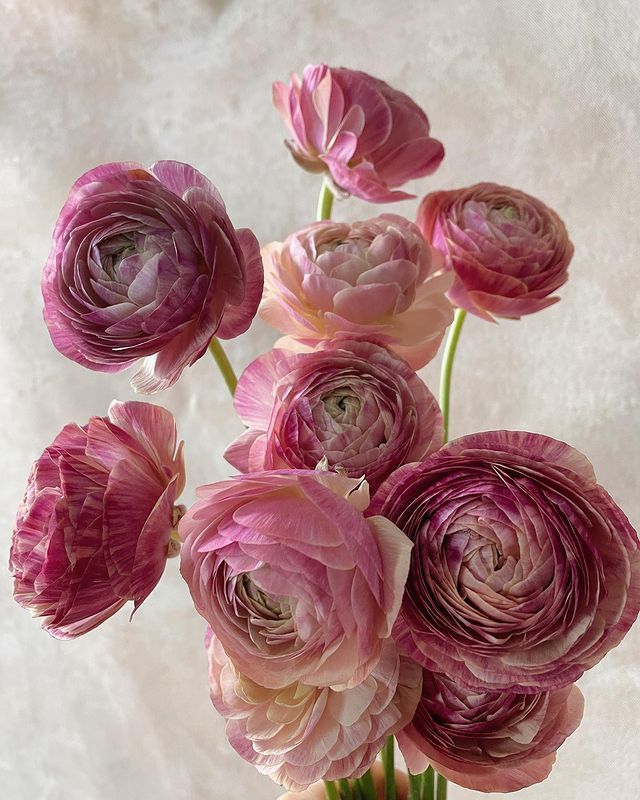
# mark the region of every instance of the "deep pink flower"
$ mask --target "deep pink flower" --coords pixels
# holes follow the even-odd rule
[[[438,772],[457,784],[476,791],[489,792],[512,792],[542,781],[548,776],[555,760],[556,751],[581,722],[584,704],[582,694],[575,685],[537,694],[520,694],[508,691],[469,690],[445,675],[432,673],[424,670],[422,697],[411,724],[397,735],[408,769],[415,774],[422,773],[430,764]]]
[[[411,179],[433,174],[444,157],[444,148],[440,142],[430,137],[430,126],[427,116],[409,97],[366,73],[319,64],[306,66],[301,79],[292,73],[290,86],[276,81],[273,87],[274,104],[294,138],[286,144],[299,165],[312,172],[328,171],[335,185],[341,190],[371,202],[380,203],[404,199],[413,196],[401,191],[391,190]]]
[[[14,577],[14,598],[42,622],[43,627],[57,638],[71,639],[98,626],[131,599],[136,609],[160,580],[168,556],[177,554],[178,544],[172,537],[180,511],[173,506],[185,483],[181,444],[176,450],[176,431],[173,416],[163,408],[140,402],[112,403],[108,418],[92,417],[86,426],[67,425],[33,465],[22,506],[17,515],[10,555],[10,569]]]
[[[181,571],[188,584],[197,610],[207,620],[235,667],[247,677],[265,687],[280,688],[299,681],[314,686],[351,687],[361,682],[375,666],[398,613],[409,563],[410,541],[392,524],[379,516],[365,520],[361,512],[369,503],[367,483],[329,472],[285,470],[245,475],[198,489],[199,499],[182,520],[178,529],[183,540]]]
[[[299,341],[313,345],[319,341],[341,336],[382,342],[401,356],[415,369],[422,367],[436,354],[445,330],[453,318],[453,309],[446,295],[453,277],[441,269],[441,256],[427,244],[418,228],[403,217],[385,214],[376,218],[351,224],[328,221],[315,223],[289,236],[284,243],[275,242],[264,248],[265,272],[265,293],[259,314],[272,326]],[[283,347],[299,347],[290,338],[280,340]]]
[[[498,431],[467,436],[454,441],[419,464],[401,467],[381,487],[368,513],[382,514],[397,524],[415,544],[397,635],[404,649],[427,668],[445,674],[462,685],[479,688],[512,689],[530,694],[565,686],[576,680],[622,640],[640,610],[640,554],[638,537],[625,515],[597,482],[592,467],[583,455],[562,442],[533,433]]]
[[[148,169],[131,162],[108,164],[91,169],[74,184],[59,217],[53,237],[53,246],[42,277],[45,319],[55,347],[67,357],[91,369],[106,372],[117,372],[146,357],[145,366],[134,376],[133,383],[138,391],[155,392],[173,384],[185,368],[202,356],[214,335],[227,340],[246,331],[255,315],[262,291],[262,267],[257,238],[247,229],[234,230],[217,189],[190,165],[162,160]]]
[[[380,658],[369,674],[357,686],[340,690],[330,686],[314,686],[296,682],[280,688],[265,688],[242,674],[233,666],[216,637],[209,636],[209,674],[212,702],[219,713],[227,719],[226,731],[230,744],[242,757],[276,782],[291,790],[303,790],[316,781],[360,777],[374,762],[387,737],[402,729],[412,718],[420,697],[421,669],[414,661],[399,655],[391,638],[385,641]]]
[[[242,374],[235,393],[234,406],[248,430],[226,449],[225,458],[242,472],[284,468],[313,469],[324,456],[329,465],[343,468],[350,477],[365,477],[373,492],[395,468],[410,461],[417,461],[443,444],[442,416],[436,400],[414,371],[402,360],[386,349],[373,343],[348,340],[335,340],[321,344],[310,354],[276,349],[255,360]]]
[[[449,296],[454,304],[488,320],[498,317],[517,318],[548,307],[560,298],[549,296],[567,281],[568,266],[573,254],[573,247],[564,224],[557,214],[536,198],[515,189],[490,183],[481,183],[464,189],[435,192],[426,196],[419,207],[417,223],[428,240],[444,254],[448,268],[456,274]]]

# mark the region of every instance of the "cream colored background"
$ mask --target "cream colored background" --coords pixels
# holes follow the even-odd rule
[[[601,480],[639,525],[640,382],[638,260],[640,248],[638,47],[640,38],[638,1],[580,2],[402,0],[227,2],[210,0],[81,2],[0,0],[0,170],[1,412],[4,446],[0,505],[3,559],[7,557],[12,520],[32,461],[65,422],[105,413],[111,398],[132,398],[127,375],[112,377],[86,371],[57,354],[42,323],[39,278],[56,215],[74,178],[95,164],[111,160],[175,158],[195,164],[219,186],[235,224],[252,226],[262,242],[281,237],[313,217],[318,179],[298,171],[282,146],[283,130],[270,101],[270,82],[320,60],[370,71],[409,93],[426,109],[448,153],[438,174],[413,186],[418,193],[485,180],[503,181],[538,195],[563,214],[577,248],[570,279],[557,306],[534,317],[495,326],[470,319],[463,336],[454,384],[453,435],[505,426],[543,432],[570,442],[591,456]],[[124,612],[84,639],[67,644],[55,641],[11,601],[10,576],[0,573],[1,627],[0,796],[5,800],[196,800],[277,797],[277,788],[240,760],[225,743],[222,723],[208,703],[202,625],[173,563],[132,624]],[[622,645],[580,682],[587,699],[585,723],[563,748],[550,781],[516,795],[525,799],[584,800],[636,796],[640,783],[640,630],[638,626]],[[203,359],[170,391],[154,399],[174,411],[187,447],[190,503],[195,485],[228,475],[220,452],[241,429],[211,362]],[[277,335],[257,322],[249,335],[228,347],[238,369],[269,347]],[[372,216],[379,210],[354,201],[338,204],[337,217]],[[416,204],[405,201],[392,210],[412,216]],[[436,364],[423,373],[435,387]],[[454,787],[451,800],[474,796]]]

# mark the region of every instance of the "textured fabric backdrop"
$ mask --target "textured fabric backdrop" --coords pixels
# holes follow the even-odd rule
[[[491,325],[471,318],[464,330],[454,381],[452,435],[500,427],[537,431],[568,441],[589,455],[600,478],[638,526],[639,522],[640,303],[638,290],[640,122],[637,57],[640,38],[637,0],[533,1],[369,0],[137,1],[0,0],[0,139],[1,389],[4,452],[0,507],[3,550],[7,558],[12,522],[31,462],[66,422],[105,413],[111,398],[132,398],[127,373],[112,377],[87,371],[56,354],[42,321],[39,279],[55,219],[73,179],[100,161],[174,158],[192,163],[218,184],[236,226],[251,226],[264,244],[312,220],[319,180],[297,169],[282,145],[284,131],[270,101],[271,81],[319,60],[370,71],[410,94],[426,109],[448,155],[436,175],[412,185],[417,193],[487,180],[511,184],[541,197],[564,216],[576,248],[570,279],[557,306],[519,322]],[[126,611],[83,639],[65,644],[48,637],[12,600],[9,574],[0,575],[1,625],[0,795],[7,800],[197,800],[275,799],[279,789],[240,760],[225,743],[222,721],[208,704],[203,629],[173,560],[159,586],[130,625]],[[640,626],[580,683],[587,700],[583,727],[562,747],[552,777],[544,784],[517,794],[517,798],[567,800],[638,796],[640,766]],[[187,448],[190,503],[195,485],[220,479],[231,472],[220,457],[225,444],[242,429],[212,363],[205,357],[174,388],[154,399],[174,411]],[[237,368],[270,347],[277,334],[256,322],[250,333],[228,347]],[[336,204],[338,218],[360,218],[382,211],[353,200]],[[416,203],[403,201],[392,209],[413,217]],[[450,800],[478,796],[452,786]],[[438,362],[423,372],[434,388]]]

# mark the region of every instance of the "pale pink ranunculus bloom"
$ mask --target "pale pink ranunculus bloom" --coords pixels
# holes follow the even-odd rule
[[[348,224],[329,221],[315,223],[289,236],[284,243],[275,242],[263,248],[265,272],[265,293],[259,312],[265,321],[290,337],[279,341],[283,347],[299,347],[295,341],[311,344],[341,336],[380,341],[406,360],[415,370],[423,366],[436,354],[446,328],[453,319],[453,309],[446,295],[453,277],[442,269],[441,256],[426,243],[419,229],[403,217],[385,214],[373,219]]]
[[[460,786],[483,792],[513,792],[540,782],[548,777],[556,758],[556,751],[577,728],[582,718],[584,702],[581,691],[574,685],[536,694],[521,694],[511,691],[470,690],[445,675],[432,673],[424,670],[422,695],[412,722],[396,735],[408,768],[413,774],[419,774],[430,765],[439,773]]]
[[[351,477],[365,476],[373,493],[390,473],[403,464],[421,459],[441,446],[444,438],[441,412],[436,400],[424,383],[404,361],[382,346],[369,342],[344,339],[321,343],[312,353],[299,353],[276,348],[252,362],[240,377],[234,398],[234,408],[249,429],[227,448],[224,458],[242,472],[285,468],[312,469],[325,457],[329,466],[340,467]]]
[[[293,137],[286,143],[297,163],[306,170],[313,172],[328,172],[337,189],[373,203],[381,203],[405,199],[415,196],[393,189],[412,179],[432,174],[444,158],[444,148],[439,141],[431,137],[428,118],[412,99],[382,81],[362,72],[320,65],[307,65],[301,79],[293,72],[289,85],[277,81],[273,86],[273,102]]]
[[[415,662],[399,654],[393,640],[386,639],[379,659],[368,676],[354,687],[340,689],[297,682],[278,688],[266,688],[241,673],[228,658],[216,637],[208,635],[210,695],[215,708],[227,720],[226,731],[229,742],[239,755],[273,780],[289,790],[301,791],[317,781],[359,777],[371,767],[387,738],[405,727],[413,717],[421,693],[421,669]]]
[[[174,384],[184,369],[203,355],[214,335],[226,340],[246,332],[257,310],[264,284],[258,241],[249,229],[234,229],[219,193],[206,177],[188,164],[161,160],[147,169],[133,162],[105,164],[92,169],[75,182],[57,221],[52,247],[42,278],[45,320],[55,347],[67,357],[95,371],[118,372],[144,358],[143,366],[131,381],[137,390],[153,393]]]
[[[184,486],[185,478],[181,443],[178,447],[174,417],[161,407],[139,402],[113,402],[106,418],[92,417],[84,427],[69,423],[34,463],[13,533],[9,565],[14,579],[14,599],[42,621],[43,628],[58,638],[69,639],[90,631],[131,600],[136,609],[154,588],[163,573],[168,556],[177,554],[179,545],[174,535],[181,508],[174,505]]]
[[[394,634],[405,652],[433,671],[444,673],[461,685],[481,689],[513,689],[527,694],[559,688],[574,682],[622,640],[640,611],[640,542],[627,517],[600,485],[587,458],[567,444],[542,435],[526,432],[490,431],[457,439],[419,463],[399,468],[379,489],[368,513],[385,515],[403,530],[414,543],[403,605]]]
[[[455,305],[488,320],[493,320],[494,316],[516,319],[554,304],[560,298],[551,295],[568,279],[568,267],[574,251],[564,224],[558,215],[538,199],[519,190],[490,183],[481,183],[466,188],[431,193],[423,199],[418,210],[417,223],[428,241],[444,255],[447,266],[456,276],[448,296]]]
[[[284,470],[243,475],[198,489],[198,499],[179,524],[182,541],[181,568],[197,610],[205,618],[236,667],[249,678],[268,688],[280,688],[299,681],[314,686],[350,687],[362,682],[375,666],[398,614],[409,563],[411,543],[392,523],[378,516],[365,520],[362,512],[370,502],[366,482],[326,471]]]

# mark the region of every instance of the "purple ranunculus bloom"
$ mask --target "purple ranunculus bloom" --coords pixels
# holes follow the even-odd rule
[[[153,393],[174,384],[184,369],[203,355],[213,336],[230,339],[246,331],[255,315],[261,297],[263,281],[262,266],[258,243],[251,230],[233,228],[217,190],[204,176],[188,164],[162,160],[147,169],[135,163],[114,163],[95,167],[76,181],[60,214],[53,237],[53,244],[42,278],[45,320],[55,347],[70,359],[96,371],[117,372],[145,357],[145,365],[132,379],[136,390]]]

